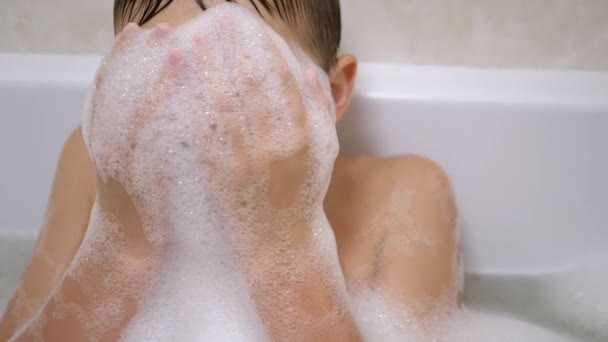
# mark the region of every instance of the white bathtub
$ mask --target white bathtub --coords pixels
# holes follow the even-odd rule
[[[573,340],[608,341],[608,297],[599,291],[608,285],[608,127],[608,73],[558,72],[512,70],[508,71],[366,64],[362,66],[353,108],[339,129],[343,150],[364,152],[382,156],[414,152],[429,156],[442,165],[453,179],[461,214],[467,276],[467,303],[477,310],[491,311],[514,317],[526,324]],[[79,122],[85,95],[99,61],[99,57],[20,55],[0,54],[0,240],[0,310],[29,254],[29,249],[40,226],[57,158],[64,139]]]

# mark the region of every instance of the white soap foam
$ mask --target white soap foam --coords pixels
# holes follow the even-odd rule
[[[353,311],[362,334],[365,341],[386,341],[481,342],[573,342],[578,341],[571,337],[561,335],[530,323],[511,318],[483,312],[479,312],[466,309],[450,312],[438,312],[437,316],[423,320],[411,310],[399,304],[397,300],[392,300],[377,292],[367,292],[353,299]]]
[[[444,335],[435,339],[435,341],[456,342],[510,342],[514,341],[523,342],[579,342],[579,339],[562,335],[533,324],[515,319],[501,316],[495,314],[471,311],[467,310],[452,319]]]
[[[117,180],[131,197],[142,220],[143,229],[155,254],[154,276],[123,338],[127,340],[206,340],[259,341],[278,337],[276,331],[267,331],[269,325],[296,340],[307,339],[292,332],[334,329],[336,321],[348,309],[342,303],[325,314],[303,312],[294,292],[285,289],[309,286],[309,279],[320,278],[340,302],[346,303],[346,292],[336,253],[335,241],[322,206],[338,151],[334,110],[327,75],[303,53],[294,49],[255,15],[239,6],[225,4],[213,8],[169,34],[136,30],[131,26],[121,38],[123,45],[108,56],[98,74],[97,86],[89,101],[90,110],[83,120],[83,130],[87,146],[103,181]],[[300,180],[303,186],[294,190],[293,198],[284,205],[267,198],[272,189],[284,186],[268,171],[275,161],[292,159],[303,155],[299,168],[306,169]],[[302,222],[312,238],[298,255],[316,262],[304,264],[291,252],[294,230]],[[88,326],[88,330],[105,331],[122,311],[111,309],[103,327]],[[273,240],[271,253],[259,251],[270,235]],[[107,225],[92,223],[88,230],[108,230]],[[261,260],[260,255],[277,260]]]
[[[450,306],[438,306],[435,317],[422,319],[415,311],[413,306],[404,306],[403,301],[385,294],[379,289],[364,291],[355,296],[352,301],[353,313],[363,336],[366,341],[416,341],[459,342],[553,342],[604,341],[608,330],[608,302],[605,287],[608,278],[606,270],[607,260],[599,256],[580,260],[568,267],[559,268],[545,274],[539,272],[529,275],[525,283],[520,280],[511,286],[529,286],[533,297],[542,288],[540,298],[530,297],[530,305],[535,305],[535,312],[537,324],[487,312],[474,311],[468,308],[446,311]],[[525,288],[521,288],[516,292],[525,292]],[[522,307],[521,312],[530,310]],[[523,298],[513,298],[519,302]],[[553,329],[558,326],[559,331]]]

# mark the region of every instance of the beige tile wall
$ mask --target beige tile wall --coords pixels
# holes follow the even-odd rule
[[[343,9],[345,20],[345,46],[354,50],[364,59],[381,59],[386,61],[439,64],[487,65],[537,67],[565,67],[599,69],[608,69],[608,0],[381,0],[377,1],[361,0],[345,0]]]
[[[113,0],[0,0],[0,51],[25,51],[63,53],[101,53],[108,47],[112,39],[112,14]]]
[[[344,19],[344,39],[343,50],[353,52],[363,60],[429,64],[448,64],[494,66],[577,68],[608,70],[608,0],[342,0]],[[112,0],[6,0],[0,13],[0,51],[20,51],[86,53],[102,53],[112,41]]]

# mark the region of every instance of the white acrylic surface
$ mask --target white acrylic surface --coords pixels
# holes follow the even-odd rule
[[[608,200],[608,73],[561,72],[467,69],[362,64],[352,110],[338,127],[343,150],[385,156],[416,152],[431,157],[445,168],[453,181],[460,210],[467,271],[466,302],[468,306],[517,318],[517,322],[497,320],[505,333],[522,332],[522,341],[557,341],[545,328],[563,334],[564,339],[602,341],[608,338],[608,305],[602,290],[608,279],[608,226],[605,218]],[[67,136],[79,123],[86,94],[100,57],[21,55],[0,54],[0,257],[0,310],[5,302],[24,264],[41,222],[61,146]]]
[[[608,100],[608,73],[465,69],[366,64],[361,66],[356,97],[351,111],[339,126],[343,150],[384,155],[418,153],[431,157],[444,167],[453,179],[461,214],[467,269],[482,272],[515,272],[558,269],[580,258],[607,253],[608,235],[605,213],[608,209]],[[0,54],[0,227],[0,231],[16,234],[34,234],[40,225],[59,152],[67,135],[79,122],[86,93],[99,61],[98,57],[82,57]]]

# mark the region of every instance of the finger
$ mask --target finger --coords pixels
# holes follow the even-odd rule
[[[256,108],[256,113],[247,113],[255,118],[253,126],[256,131],[255,135],[260,139],[254,143],[261,144],[270,140],[291,142],[294,137],[294,133],[305,126],[305,110],[297,80],[292,69],[296,62],[288,46],[275,32],[270,29],[263,27],[250,38],[256,41],[257,50],[253,48],[251,53],[254,58],[250,60],[244,60],[245,69],[250,75],[251,80],[248,85],[244,97],[251,105],[246,106]],[[276,145],[273,150],[277,149]]]
[[[221,15],[213,20],[218,20],[217,25],[221,34],[221,42],[216,43],[217,39],[212,42],[208,50],[212,52],[212,65],[217,66],[208,79],[210,83],[208,88],[214,88],[210,93],[215,94],[211,100],[217,112],[217,119],[220,130],[220,143],[225,144],[231,154],[239,160],[246,160],[245,139],[244,133],[245,123],[243,119],[243,109],[240,104],[241,93],[240,80],[241,76],[239,68],[239,53],[238,48],[241,40],[235,28],[239,26],[230,15]],[[203,69],[207,70],[211,67],[207,65]]]
[[[330,94],[330,92],[325,88],[329,88],[329,84],[325,85],[321,79],[319,75],[319,71],[313,67],[309,67],[305,73],[305,82],[306,86],[310,93],[312,98],[311,100],[316,104],[320,104],[320,109],[328,113],[335,125],[335,113],[333,98]]]
[[[199,87],[203,89],[192,100],[197,102],[190,107],[200,110],[197,113],[198,133],[203,139],[205,146],[196,146],[205,148],[205,153],[202,154],[202,162],[210,166],[217,165],[228,145],[227,130],[226,125],[232,120],[232,116],[237,107],[234,99],[227,94],[227,90],[231,88],[226,75],[220,66],[224,57],[219,47],[213,44],[207,33],[200,32],[194,38],[192,55],[196,58],[194,63],[196,78],[192,87]]]
[[[110,52],[102,62],[98,71],[98,75],[96,83],[99,89],[99,84],[103,81],[103,77],[114,62],[121,57],[129,45],[133,43],[137,38],[141,34],[142,30],[136,23],[130,23],[125,26],[125,28],[116,36],[115,41]]]
[[[150,35],[152,43],[166,43],[166,42],[173,32],[173,28],[168,24],[164,23],[160,23],[153,29]]]
[[[133,165],[133,151],[138,145],[141,140],[142,131],[146,123],[153,121],[160,115],[159,108],[162,102],[168,98],[178,89],[177,82],[182,75],[185,65],[185,55],[182,51],[175,49],[171,49],[168,54],[157,78],[148,85],[143,102],[138,108],[131,119],[128,132],[129,158],[132,162],[127,165]]]
[[[200,133],[209,140],[211,136],[215,136],[218,130],[217,115],[214,106],[215,97],[217,90],[221,88],[223,81],[218,71],[214,67],[216,59],[220,58],[212,48],[210,41],[207,35],[203,33],[199,33],[193,37],[193,50],[192,54],[194,58],[195,83],[203,89],[197,95],[201,97],[196,99],[198,103],[193,108],[200,108],[199,116],[204,118],[201,126],[202,130]]]
[[[281,107],[282,113],[280,113],[281,117],[278,118],[280,123],[286,123],[291,130],[302,130],[306,125],[306,110],[299,82],[296,74],[300,71],[296,69],[299,63],[294,53],[284,40],[273,31],[268,33],[268,38],[271,42],[270,53],[274,67],[273,73],[278,77],[280,91]]]
[[[177,50],[172,49],[160,66],[152,65],[145,65],[145,67],[155,68],[158,67],[162,68],[156,79],[150,79],[148,85],[142,85],[147,87],[142,104],[138,106],[136,111],[131,121],[130,132],[136,132],[140,131],[146,117],[152,119],[151,115],[157,112],[160,101],[166,99],[175,88],[173,85],[181,73],[184,63],[184,54]],[[173,30],[168,24],[158,24],[151,32],[147,42],[153,43],[161,53],[166,53],[166,48],[169,44],[169,38]]]
[[[128,23],[123,30],[117,35],[116,39],[115,48],[112,52],[118,52],[122,49],[124,49],[125,45],[131,40],[138,36],[142,31],[142,30],[137,24],[133,23]]]
[[[281,81],[287,92],[287,109],[290,115],[292,123],[294,124],[296,129],[302,129],[306,127],[307,119],[307,113],[298,82],[292,70],[285,66],[285,70],[281,74]]]
[[[292,147],[299,148],[305,139],[307,124],[307,111],[303,99],[302,93],[294,72],[285,59],[293,57],[288,55],[291,51],[281,51],[282,53],[278,56],[277,71],[281,87],[281,99],[283,103],[281,110],[282,119],[279,126],[275,128],[279,130],[274,132],[280,134],[280,130],[285,130],[290,134],[289,139],[291,139]]]
[[[310,117],[314,124],[315,129],[326,129],[329,127],[335,127],[336,123],[336,118],[335,105],[333,100],[333,96],[326,94],[331,91],[326,90],[326,87],[329,88],[329,81],[325,76],[321,69],[314,67],[310,67],[305,73],[305,88],[306,104],[309,111]]]
[[[102,61],[96,73],[94,84],[94,89],[97,90],[101,89],[106,76],[111,68],[123,55],[124,50],[137,38],[142,31],[140,27],[133,23],[129,23],[125,27],[117,36],[110,52]],[[88,124],[89,131],[84,134],[93,139],[95,123],[97,116],[98,103],[99,97],[95,94],[92,98],[91,107],[92,111],[89,126]]]
[[[238,100],[243,131],[244,143],[250,146],[263,144],[263,140],[270,138],[273,131],[272,113],[276,111],[277,95],[268,79],[271,74],[272,60],[267,60],[266,53],[273,54],[274,47],[270,38],[262,32],[266,31],[261,22],[256,26],[238,26],[234,28],[235,34],[239,39],[239,47],[240,53],[236,55],[233,61],[237,79],[236,86],[237,91],[236,96]]]
[[[194,92],[188,96],[186,107],[192,116],[193,121],[189,135],[194,143],[194,149],[199,151],[199,162],[209,169],[210,173],[214,172],[217,161],[221,159],[220,152],[214,145],[217,138],[218,126],[216,119],[217,114],[213,108],[213,92],[219,81],[212,68],[208,67],[212,62],[213,55],[207,34],[201,32],[193,36],[192,48],[189,54],[192,59],[192,69],[189,73],[193,76],[187,87]]]

